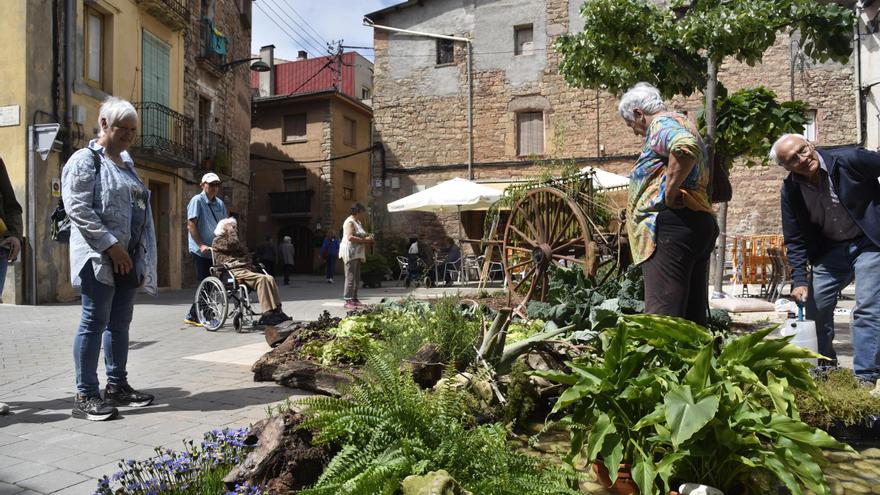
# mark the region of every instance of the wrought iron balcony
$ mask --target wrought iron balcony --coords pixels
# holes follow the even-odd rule
[[[191,167],[194,163],[193,136],[193,120],[190,118],[156,102],[135,102],[134,105],[140,115],[140,123],[137,137],[132,146],[132,153],[137,156],[179,167]]]
[[[270,205],[270,214],[274,217],[297,217],[308,216],[311,212],[311,200],[314,190],[307,190],[292,192],[279,192],[269,193]]]
[[[182,30],[186,28],[190,19],[190,12],[187,6],[187,0],[136,0],[147,12],[176,31]]]

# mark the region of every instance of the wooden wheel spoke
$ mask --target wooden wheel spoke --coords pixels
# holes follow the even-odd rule
[[[538,244],[536,240],[529,237],[514,225],[510,225],[510,229],[520,236],[520,237],[531,245],[533,246],[537,246]]]
[[[561,245],[553,247],[553,253],[555,254],[563,251],[567,249],[572,246],[576,245],[579,243],[583,244],[583,238],[574,238],[569,240],[565,243]]]
[[[516,251],[528,253],[529,253],[530,258],[533,252],[533,248],[526,248],[518,246],[508,246],[506,249],[509,251]]]
[[[568,256],[554,254],[553,253],[552,258],[556,260],[563,260],[579,264],[584,264],[585,259],[580,259]]]
[[[524,266],[528,264],[533,263],[533,260],[529,259],[528,260],[517,263],[508,267],[508,270],[511,271],[515,270],[520,267]]]
[[[572,224],[575,219],[574,215],[568,215],[566,220],[561,229],[556,233],[555,238],[551,240],[551,245],[556,244],[567,231]]]
[[[541,279],[541,294],[540,301],[545,301],[549,280],[549,274],[543,271]]]
[[[527,281],[536,270],[536,265],[533,265],[524,273],[522,278],[519,282],[514,284],[513,290],[518,291],[522,284]]]
[[[558,201],[551,217],[552,226],[548,236],[552,239],[558,238],[560,233],[557,229],[559,227],[561,210],[563,203],[562,201]]]

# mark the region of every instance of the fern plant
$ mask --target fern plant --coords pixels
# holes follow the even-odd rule
[[[391,360],[373,356],[369,359],[364,376],[353,381],[346,398],[314,397],[301,400],[305,419],[300,427],[316,431],[315,442],[337,444],[342,448],[329,464],[315,486],[299,492],[303,494],[399,494],[401,481],[407,476],[445,469],[466,489],[474,493],[506,495],[579,493],[568,488],[577,479],[560,468],[547,466],[526,454],[514,451],[507,443],[507,431],[499,424],[478,426],[474,425],[466,394],[451,387],[441,387],[435,392],[421,390],[408,374],[399,372]]]

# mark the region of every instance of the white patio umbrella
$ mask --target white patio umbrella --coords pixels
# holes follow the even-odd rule
[[[593,172],[594,174],[596,186],[601,189],[606,189],[629,186],[629,178],[621,175],[616,174],[590,166],[587,166],[581,169],[581,173],[585,174]]]
[[[426,189],[387,204],[388,212],[413,211],[438,212],[459,211],[459,238],[461,238],[461,211],[486,209],[501,198],[502,191],[461,178],[453,178]]]

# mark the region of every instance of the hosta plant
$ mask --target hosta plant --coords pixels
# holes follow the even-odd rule
[[[817,396],[817,389],[804,358],[815,357],[814,353],[789,344],[789,339],[765,339],[771,328],[723,342],[703,328],[682,319],[650,315],[623,315],[616,326],[605,330],[601,336],[603,352],[598,359],[569,362],[570,373],[544,372],[539,375],[566,386],[552,412],[564,414],[562,421],[569,425],[573,436],[568,461],[602,459],[614,480],[620,463],[632,464],[632,473],[643,494],[667,493],[675,482],[690,481],[716,486],[727,493],[740,493],[750,488],[757,472],[769,473],[795,495],[807,489],[818,495],[831,493],[821,471],[823,449],[851,449],[823,432],[800,421],[792,388]]]

